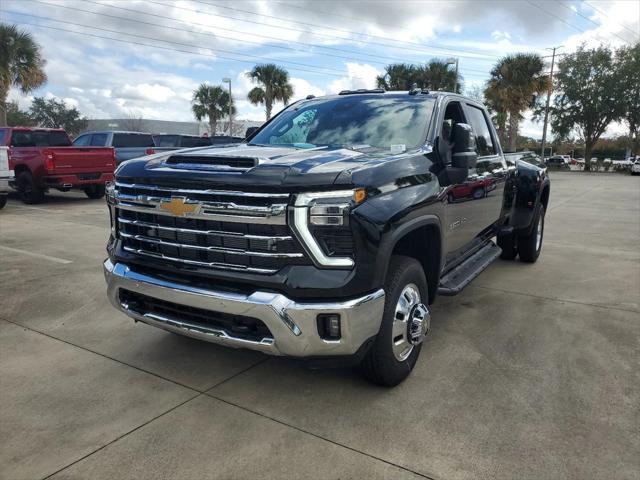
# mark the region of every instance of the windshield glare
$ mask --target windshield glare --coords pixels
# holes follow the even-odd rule
[[[250,144],[294,146],[300,148],[312,148],[320,146],[345,146],[353,148],[364,148],[369,147],[400,150],[418,147],[424,144],[429,120],[433,109],[434,99],[421,96],[385,96],[381,94],[374,96],[348,96],[324,100],[311,100],[291,107],[283,112],[252,139]]]

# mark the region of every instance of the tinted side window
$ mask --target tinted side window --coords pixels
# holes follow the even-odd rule
[[[11,146],[18,147],[34,147],[35,143],[32,137],[31,131],[14,130],[12,135],[11,142]]]
[[[65,132],[57,131],[50,131],[46,142],[46,146],[58,147],[71,146],[71,142],[68,136]]]
[[[207,146],[211,144],[208,138],[196,137],[190,137],[186,136],[182,138],[181,147],[191,148],[196,147]]]
[[[76,146],[80,147],[89,145],[90,139],[91,139],[91,135],[81,135],[73,141],[73,145]]]
[[[97,134],[93,134],[91,140],[90,145],[93,146],[106,146],[108,134],[106,133],[101,133]]]
[[[467,104],[467,109],[469,118],[469,122],[476,136],[476,149],[479,156],[487,156],[496,154],[496,152],[491,135],[487,120],[482,110],[476,107]]]
[[[179,137],[176,135],[159,135],[155,137],[155,145],[159,147],[175,147],[179,146]]]
[[[153,138],[149,133],[148,135],[142,134],[138,134],[116,133],[113,139],[113,144],[112,146],[117,148],[124,147],[153,147],[155,146]]]

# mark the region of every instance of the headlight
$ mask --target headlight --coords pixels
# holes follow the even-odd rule
[[[297,194],[293,209],[293,230],[316,264],[326,267],[347,268],[353,267],[354,263],[353,259],[349,257],[328,255],[319,245],[309,228],[320,229],[331,227],[348,227],[350,209],[364,201],[366,195],[364,189],[349,190],[309,193]]]

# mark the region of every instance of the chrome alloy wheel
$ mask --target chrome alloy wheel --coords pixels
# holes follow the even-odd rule
[[[419,289],[415,284],[412,283],[405,286],[400,295],[395,308],[392,335],[392,347],[395,358],[399,361],[403,361],[407,359],[413,350],[414,346],[423,341],[430,327],[430,315],[426,306],[421,301]]]
[[[536,230],[536,251],[540,250],[542,241],[543,233],[543,217],[541,214],[538,219]]]

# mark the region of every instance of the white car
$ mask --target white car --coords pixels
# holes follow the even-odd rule
[[[8,147],[0,147],[0,210],[6,205],[7,199],[7,194],[12,190],[9,184],[14,178],[14,171],[9,169],[9,162]]]
[[[635,175],[640,174],[640,157],[637,157],[634,163],[632,164],[630,169],[631,175]]]

